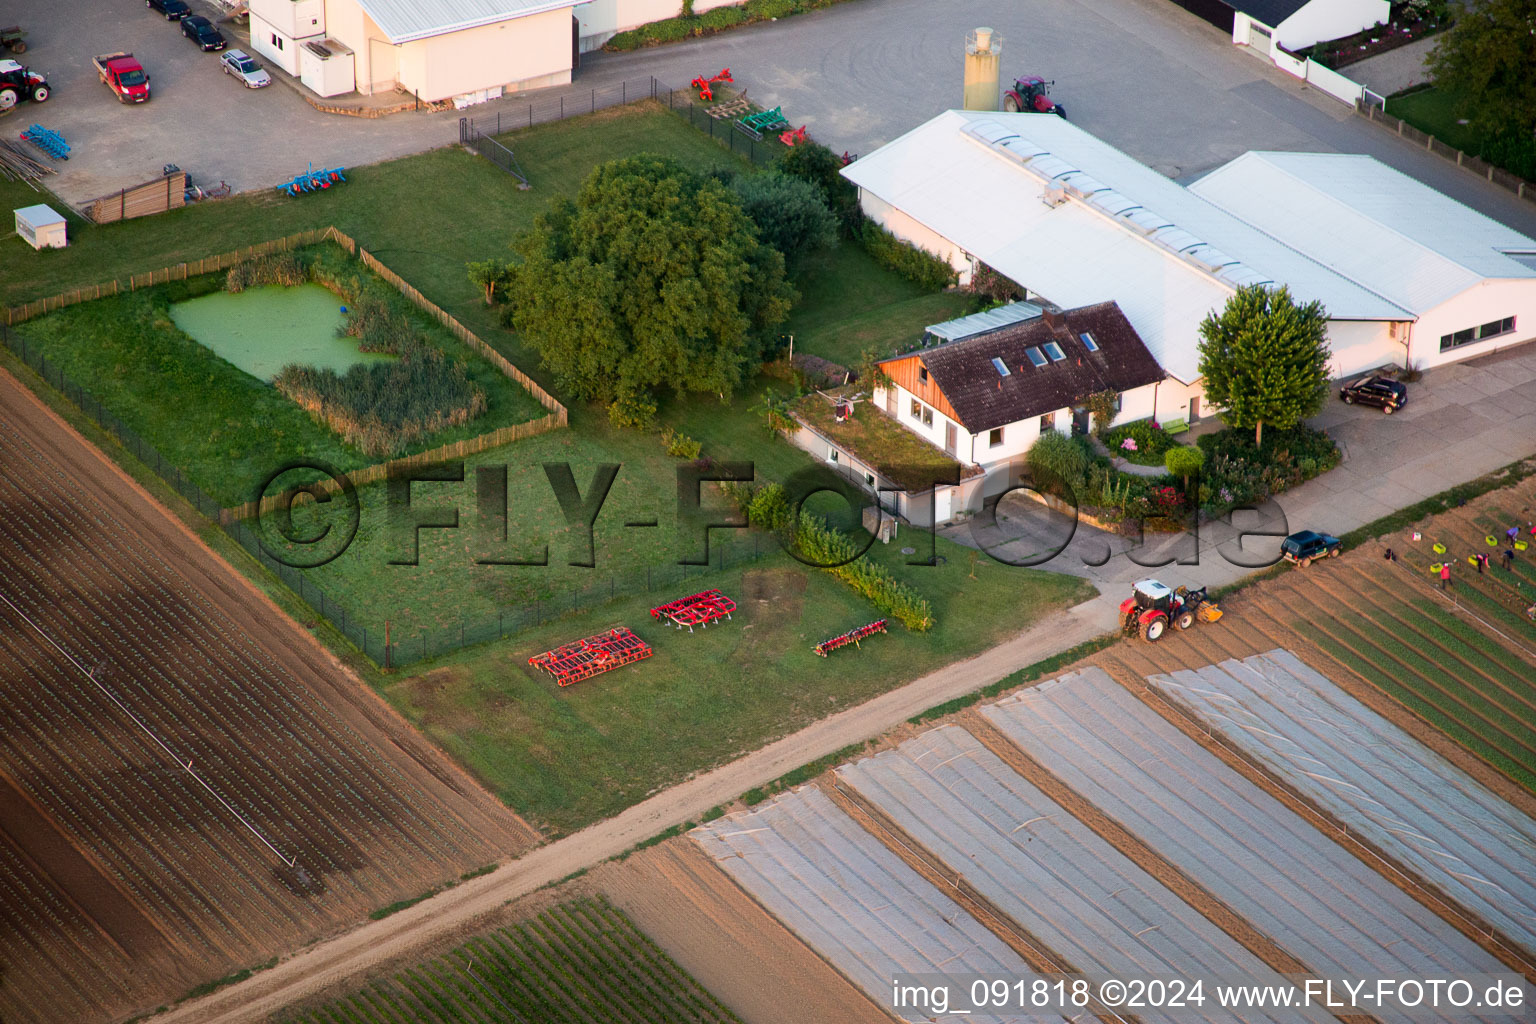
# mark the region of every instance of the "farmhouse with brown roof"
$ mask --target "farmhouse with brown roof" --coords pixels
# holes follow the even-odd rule
[[[1081,433],[1093,426],[1083,401],[1092,394],[1111,390],[1120,397],[1114,423],[1151,417],[1156,407],[1156,391],[1166,375],[1115,302],[1105,302],[1066,311],[1049,308],[1024,322],[973,337],[896,356],[878,363],[883,376],[873,389],[870,401],[853,406],[849,423],[859,419],[858,428],[844,427],[818,407],[796,415],[802,427],[795,440],[810,452],[834,464],[872,490],[899,484],[896,464],[915,461],[892,454],[905,446],[892,443],[890,432],[896,428],[925,442],[926,450],[959,464],[959,483],[935,487],[930,510],[927,490],[884,499],[887,506],[918,526],[948,522],[1016,484],[1025,464],[1025,454],[1043,432]],[[828,402],[814,395],[807,402]]]

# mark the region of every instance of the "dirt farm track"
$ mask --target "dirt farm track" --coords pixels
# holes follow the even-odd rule
[[[178,999],[187,990],[356,923],[371,911],[532,847],[538,836],[420,738],[358,680],[7,374],[0,370],[0,680],[0,1019],[7,1023],[118,1019]]]

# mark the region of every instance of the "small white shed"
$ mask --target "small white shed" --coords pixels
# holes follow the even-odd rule
[[[67,246],[66,219],[47,205],[40,204],[14,210],[16,232],[35,249],[47,248],[61,248]]]
[[[354,51],[334,39],[327,38],[322,41],[306,41],[299,50],[300,76],[302,83],[320,96],[329,97],[354,92],[355,86]]]

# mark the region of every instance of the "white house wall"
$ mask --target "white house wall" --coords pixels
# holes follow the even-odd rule
[[[357,92],[366,95],[392,90],[397,80],[401,47],[393,45],[355,0],[326,0],[326,34],[353,50]]]
[[[249,18],[250,48],[260,57],[291,75],[297,76],[300,72],[300,47],[304,41],[319,40],[325,37],[323,32],[296,37],[284,31],[279,25],[268,22],[253,13]]]
[[[1332,354],[1329,366],[1330,377],[1337,378],[1377,368],[1390,363],[1403,364],[1407,357],[1408,328],[1406,323],[1395,326],[1388,321],[1355,321],[1331,320],[1327,327],[1327,338]]]
[[[1275,39],[1289,49],[1296,50],[1308,47],[1319,41],[1337,39],[1390,20],[1391,8],[1389,0],[1313,0],[1275,27]]]
[[[1536,279],[1504,279],[1484,281],[1426,312],[1412,327],[1411,356],[1416,363],[1425,368],[1483,355],[1525,341],[1536,339]],[[1459,346],[1442,353],[1439,348],[1442,335],[1512,316],[1516,318],[1515,329],[1512,333]]]
[[[250,0],[248,9],[253,22],[258,18],[269,31],[276,31],[289,38],[305,39],[326,33],[325,18],[325,0]]]

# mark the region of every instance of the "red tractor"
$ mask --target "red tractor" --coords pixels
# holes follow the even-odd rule
[[[1132,596],[1121,603],[1119,610],[1122,630],[1127,635],[1140,634],[1147,642],[1156,642],[1164,635],[1170,622],[1180,630],[1191,628],[1197,617],[1203,621],[1216,622],[1223,614],[1216,605],[1208,600],[1206,587],[1190,590],[1181,586],[1176,591],[1155,580],[1147,579],[1134,583]]]
[[[1054,81],[1048,82],[1037,76],[1025,76],[1015,80],[1013,88],[1006,91],[1003,97],[1003,109],[1007,112],[1053,113],[1066,120],[1065,108],[1052,100],[1048,93],[1048,87],[1054,85]]]

